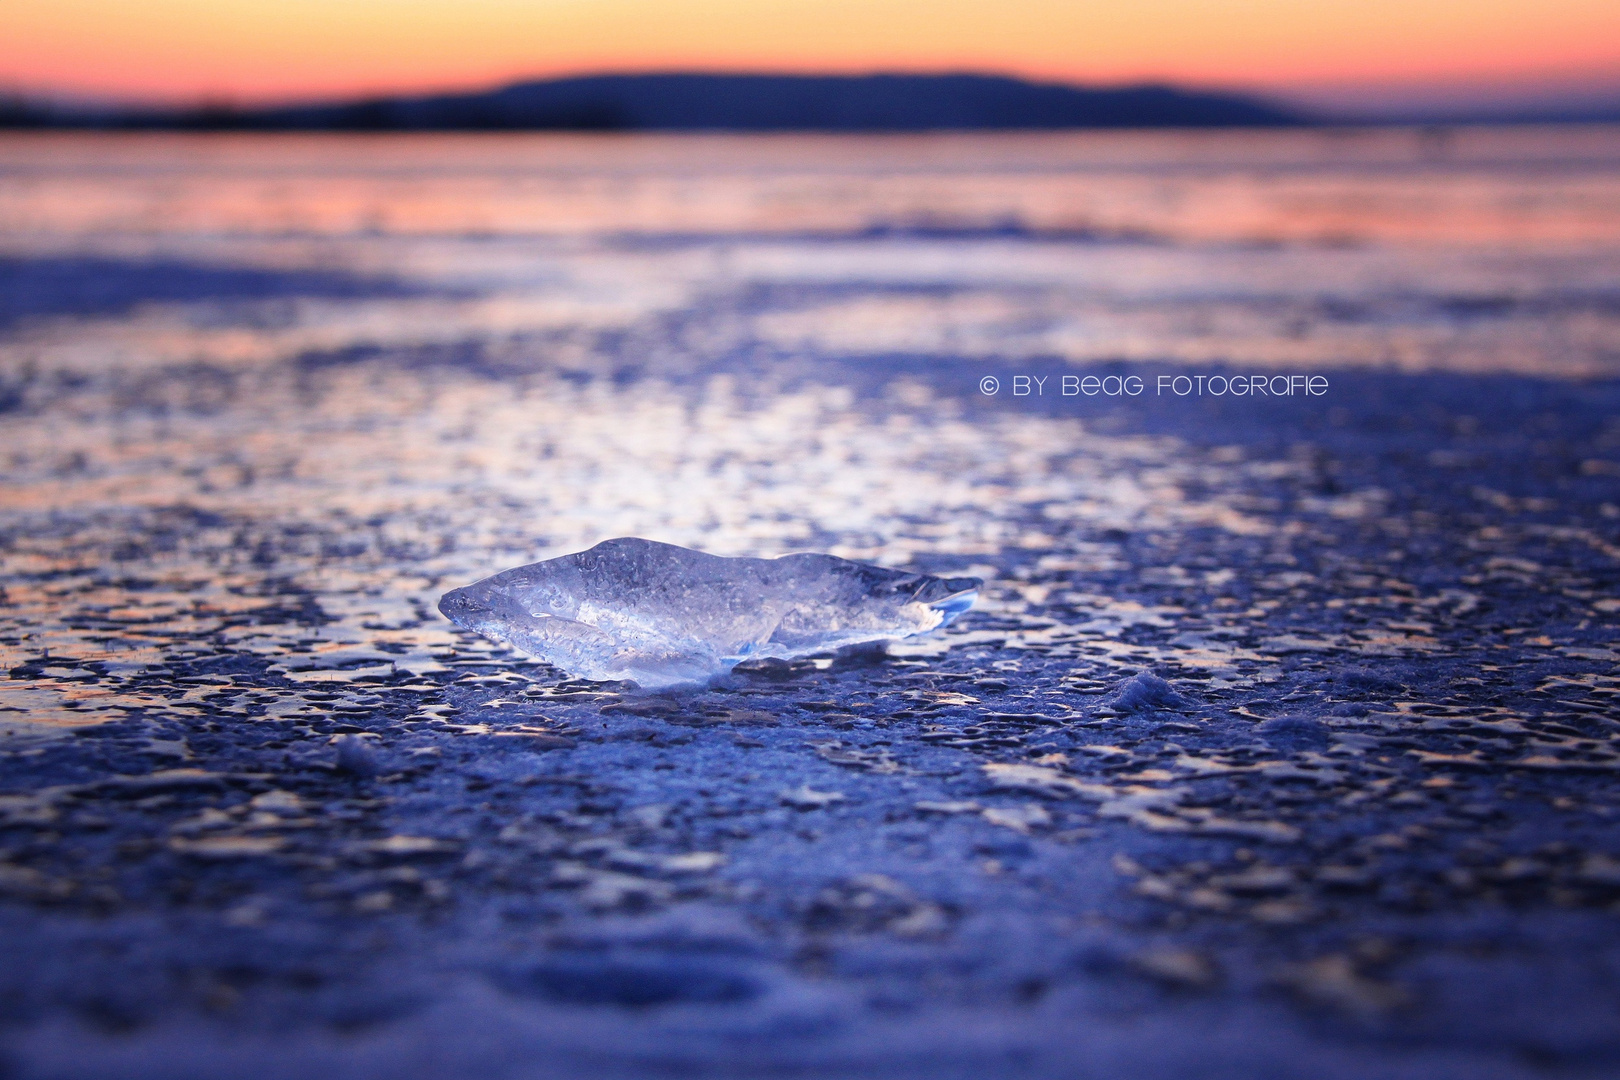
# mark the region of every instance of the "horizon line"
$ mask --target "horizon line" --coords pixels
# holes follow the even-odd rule
[[[1451,94],[1427,104],[1419,100],[1401,100],[1403,85],[1383,80],[1337,84],[1342,91],[1360,90],[1364,100],[1359,103],[1325,101],[1321,87],[1287,88],[1153,77],[1092,81],[1045,75],[1026,75],[1004,68],[957,66],[911,69],[887,66],[840,69],[728,68],[720,66],[657,66],[653,67],[596,67],[420,89],[341,91],[264,99],[213,94],[174,99],[160,97],[63,93],[22,88],[0,89],[0,109],[39,109],[76,115],[107,114],[146,116],[252,115],[287,110],[487,96],[517,87],[593,80],[667,77],[806,80],[921,79],[958,77],[1005,80],[1031,86],[1094,92],[1157,90],[1232,97],[1290,112],[1305,126],[1324,126],[1444,123],[1588,122],[1607,123],[1620,120],[1620,84],[1543,89],[1484,83],[1474,80],[1426,80],[1403,87],[1416,96],[1471,85],[1476,93]]]

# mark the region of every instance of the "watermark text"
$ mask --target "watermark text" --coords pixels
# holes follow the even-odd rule
[[[1144,395],[1160,397],[1326,397],[1330,387],[1328,378],[1321,375],[1292,374],[1214,375],[1161,374],[1149,380],[1139,375],[1061,375],[1012,375],[1008,381],[1011,397],[1139,397]],[[1003,391],[1002,379],[987,374],[979,380],[980,393],[993,396]]]

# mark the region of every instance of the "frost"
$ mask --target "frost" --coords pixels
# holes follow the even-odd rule
[[[1188,706],[1187,700],[1175,691],[1167,681],[1150,673],[1143,672],[1120,683],[1107,703],[1118,712],[1125,713],[1157,708],[1172,709]]]
[[[647,688],[706,681],[749,659],[798,657],[865,643],[912,637],[942,627],[971,606],[982,582],[975,578],[946,579],[871,566],[821,554],[794,554],[775,559],[725,558],[643,539],[621,538],[603,542],[586,551],[510,570],[444,595],[439,610],[458,625],[514,647],[577,676],[598,680],[631,680]]]
[[[789,791],[783,791],[779,797],[782,803],[800,810],[808,810],[819,809],[846,800],[846,796],[840,792],[825,792],[816,790],[802,784],[799,788]]]

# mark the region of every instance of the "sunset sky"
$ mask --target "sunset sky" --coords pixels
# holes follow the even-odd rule
[[[1604,0],[553,0],[4,0],[0,92],[183,101],[228,100],[245,103],[383,92],[476,88],[519,78],[611,70],[986,70],[1076,82],[1156,80],[1269,90],[1323,101],[1620,89],[1620,1]]]

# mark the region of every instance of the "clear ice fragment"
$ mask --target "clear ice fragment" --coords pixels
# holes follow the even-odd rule
[[[636,537],[604,541],[589,550],[502,572],[444,595],[438,609],[455,624],[512,646],[578,677],[604,681],[629,680],[648,688],[707,681],[747,659],[772,657],[787,659],[863,643],[911,637],[942,627],[973,605],[981,580],[974,578],[942,578],[882,568],[822,554],[793,554],[774,559],[721,557]]]

